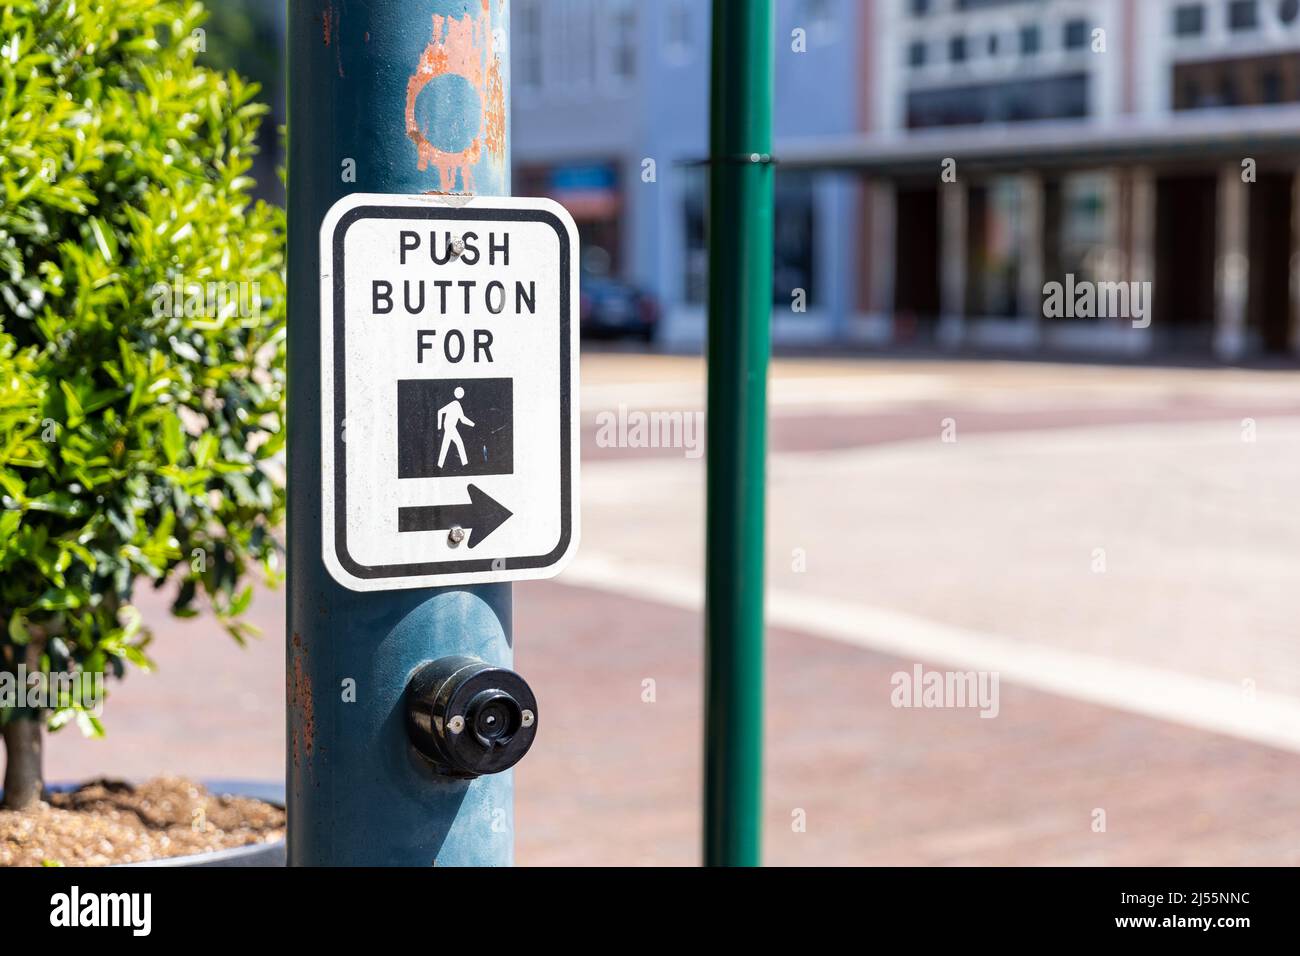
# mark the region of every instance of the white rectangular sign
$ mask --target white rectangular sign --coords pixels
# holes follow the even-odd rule
[[[337,202],[325,217],[320,235],[323,559],[333,578],[350,589],[364,591],[542,578],[557,574],[575,551],[579,535],[577,366],[578,346],[578,237],[572,218],[550,200],[354,194]]]

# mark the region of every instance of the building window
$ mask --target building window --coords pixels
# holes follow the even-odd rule
[[[608,26],[610,39],[610,73],[616,82],[624,84],[630,83],[635,79],[637,63],[636,58],[637,20],[635,8],[630,0],[620,0],[610,9]]]
[[[811,174],[788,172],[777,176],[774,187],[774,219],[773,302],[789,306],[795,289],[802,289],[811,308],[817,301],[815,282],[815,227],[813,182]]]
[[[924,41],[914,41],[909,45],[907,57],[909,65],[914,68],[922,67],[926,64],[927,58],[927,47]]]
[[[804,0],[802,8],[802,20],[808,31],[809,36],[819,43],[829,43],[835,36],[835,26],[831,0]]]
[[[788,306],[794,289],[803,289],[809,306],[816,302],[815,275],[816,253],[813,179],[811,174],[788,172],[777,175],[774,188],[774,215],[772,293],[774,303]],[[706,302],[708,265],[707,244],[707,176],[702,169],[692,169],[683,174],[683,222],[685,243],[683,265],[684,297],[687,302],[698,305]]]
[[[688,0],[670,0],[667,7],[665,29],[665,46],[670,58],[679,62],[690,59],[692,40],[691,31],[691,14]]]
[[[1230,30],[1235,31],[1254,30],[1258,25],[1258,11],[1257,0],[1232,0],[1228,8],[1228,25]]]
[[[683,185],[683,225],[685,242],[683,252],[683,300],[697,306],[705,303],[707,298],[708,255],[707,244],[707,174],[703,169],[696,167],[684,170],[680,180]]]
[[[1297,17],[1300,16],[1300,0],[1280,0],[1278,10],[1278,19],[1284,24],[1289,25],[1296,21]]]
[[[1276,104],[1283,101],[1283,86],[1281,74],[1275,70],[1267,70],[1262,74],[1260,82],[1260,98],[1264,104]]]
[[[922,17],[928,14],[930,9],[930,0],[910,0],[909,9],[911,16],[916,17]]]
[[[969,224],[967,310],[971,315],[989,317],[1013,317],[1019,314],[1019,265],[1025,224],[1020,180],[1014,177],[996,177],[986,185],[972,188],[969,195]]]
[[[949,60],[953,63],[962,63],[966,61],[967,57],[967,38],[963,35],[958,35],[950,38],[949,45]]]
[[[1100,282],[1114,279],[1110,274],[1111,260],[1108,241],[1108,206],[1111,182],[1105,173],[1078,173],[1044,181],[1043,207],[1045,244],[1044,273],[1048,281],[1066,282],[1067,275],[1073,275],[1076,281]]]
[[[567,0],[565,21],[566,30],[565,47],[568,84],[575,90],[588,91],[595,85],[596,61],[594,10],[591,0]]]
[[[516,53],[512,65],[515,74],[513,81],[524,91],[536,91],[541,89],[543,79],[542,68],[542,42],[541,33],[542,25],[540,0],[517,0],[513,15],[513,37]]]
[[[999,36],[996,34],[990,34],[987,39],[987,51],[989,56],[992,57],[997,55],[999,48]]]
[[[1174,11],[1174,34],[1181,37],[1202,35],[1204,31],[1205,11],[1201,4],[1178,6]]]
[[[1238,106],[1256,106],[1300,101],[1300,53],[1292,52],[1267,55],[1175,64],[1173,72],[1174,110],[1189,110]]]
[[[1077,73],[1040,78],[1029,84],[1021,80],[913,91],[908,94],[906,124],[911,129],[950,126],[1084,117],[1088,115],[1089,90],[1087,74]]]
[[[1066,50],[1076,50],[1084,48],[1088,41],[1088,23],[1083,20],[1071,20],[1066,23],[1064,29],[1064,38],[1063,43]]]
[[[623,209],[618,162],[593,159],[549,165],[524,167],[519,170],[519,193],[523,195],[544,196],[561,204],[572,214],[577,226],[583,273],[590,275],[623,275],[626,264],[621,244]]]
[[[1231,75],[1225,75],[1221,78],[1220,85],[1219,100],[1221,105],[1230,107],[1240,105],[1237,90],[1237,82],[1235,77]]]
[[[1020,48],[1022,55],[1029,56],[1035,55],[1041,50],[1041,31],[1037,25],[1028,25],[1020,28]]]

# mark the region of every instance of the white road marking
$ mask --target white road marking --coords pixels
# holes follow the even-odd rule
[[[1252,700],[1235,684],[1070,650],[1023,642],[931,621],[915,615],[837,599],[770,588],[767,597],[767,624],[902,658],[964,670],[997,671],[1008,682],[1091,703],[1222,734],[1294,752],[1300,752],[1300,699],[1259,691]],[[703,584],[695,575],[650,564],[626,562],[610,555],[587,550],[558,578],[560,583],[588,587],[694,611],[703,610]]]

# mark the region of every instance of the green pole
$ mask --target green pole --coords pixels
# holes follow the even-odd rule
[[[772,0],[713,0],[712,41],[709,233],[708,423],[707,442],[705,819],[704,854],[706,865],[754,866],[760,863],[762,812],[763,626],[766,388],[772,297],[773,217],[773,168],[771,162],[774,33]]]

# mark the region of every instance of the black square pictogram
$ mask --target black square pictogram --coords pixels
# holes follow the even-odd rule
[[[398,380],[398,477],[402,479],[507,474],[513,474],[513,380],[509,378]]]

